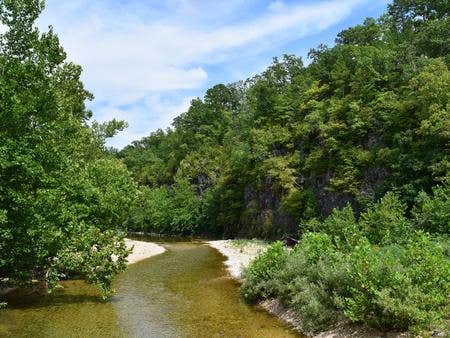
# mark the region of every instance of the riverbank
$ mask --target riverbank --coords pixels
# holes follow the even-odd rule
[[[268,244],[261,241],[221,240],[214,241],[208,241],[207,244],[214,248],[228,259],[224,262],[230,275],[235,278],[242,281],[244,271],[256,257],[267,249]],[[299,321],[295,314],[292,310],[286,308],[276,299],[261,301],[259,305],[272,314],[280,318],[292,326],[297,331],[301,333],[299,326]]]
[[[214,240],[216,241],[208,241],[207,244],[214,248],[228,259],[224,262],[230,275],[235,278],[241,280],[244,269],[249,266],[252,260],[267,249],[267,245],[266,243],[259,241]]]
[[[132,249],[132,251],[126,259],[128,265],[130,265],[151,257],[164,253],[166,250],[165,248],[159,245],[154,243],[134,240],[129,239],[125,239],[125,242],[127,249]],[[17,289],[16,287],[11,287],[13,288],[7,287],[9,288],[0,288],[0,296],[3,296]],[[8,280],[0,280],[0,281],[4,283]]]
[[[223,240],[207,241],[206,243],[217,250],[227,258],[225,262],[227,269],[231,276],[239,280],[243,280],[243,271],[248,267],[252,260],[267,249],[267,244],[263,242],[259,241]],[[377,338],[381,337],[390,338],[401,338],[408,337],[408,333],[388,332],[384,332],[355,325],[343,323],[328,331],[317,334],[312,338]],[[263,301],[259,303],[264,309],[288,323],[297,331],[302,334],[300,327],[300,320],[293,310],[288,309],[281,304],[277,299],[273,299]]]
[[[127,249],[132,249],[132,251],[126,259],[128,265],[136,263],[143,260],[151,257],[157,255],[164,253],[166,250],[165,248],[157,244],[150,242],[139,241],[126,238],[125,242]]]

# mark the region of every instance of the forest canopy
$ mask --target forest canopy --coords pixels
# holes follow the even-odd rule
[[[390,5],[386,14],[378,19],[368,18],[361,24],[338,33],[334,47],[322,45],[310,50],[308,65],[292,54],[277,58],[263,73],[246,80],[227,85],[219,84],[209,89],[203,99],[193,99],[187,112],[175,118],[172,128],[158,131],[124,148],[118,155],[132,172],[140,186],[140,197],[128,222],[130,229],[169,233],[213,233],[228,236],[253,236],[277,238],[285,234],[297,235],[299,223],[328,216],[334,208],[343,208],[348,202],[358,215],[391,190],[407,207],[408,216],[426,194],[431,194],[433,186],[448,186],[450,120],[449,115],[450,72],[448,3],[444,1],[423,2],[397,0]],[[448,223],[439,227],[422,224],[427,230],[449,233]],[[186,210],[192,210],[189,217],[182,216]]]
[[[304,332],[314,333],[343,321],[387,329],[420,331],[432,330],[448,323],[450,284],[450,146],[450,6],[448,1],[394,0],[381,18],[367,18],[364,22],[339,33],[333,46],[319,45],[308,53],[308,63],[293,54],[276,58],[263,73],[233,84],[218,84],[207,90],[203,98],[193,99],[188,110],[176,118],[168,130],[158,130],[119,151],[105,147],[105,141],[127,126],[124,121],[95,122],[85,102],[94,98],[80,80],[82,68],[69,60],[52,28],[40,33],[34,23],[44,8],[44,0],[0,0],[0,22],[6,29],[0,36],[0,283],[23,286],[35,280],[45,282],[50,291],[63,278],[80,277],[99,286],[105,296],[111,295],[113,277],[125,268],[126,249],[123,238],[127,231],[177,235],[279,239],[286,237],[299,242],[291,251],[277,241],[247,269],[241,295],[249,302],[276,298],[299,314]]]
[[[338,33],[335,46],[320,45],[310,51],[307,65],[298,57],[289,54],[277,59],[262,73],[244,81],[227,85],[219,84],[209,89],[203,98],[193,100],[188,110],[174,120],[172,128],[165,131],[159,130],[123,149],[118,155],[132,172],[140,187],[138,197],[127,223],[129,229],[156,233],[210,235],[226,237],[294,238],[300,240],[293,250],[288,250],[278,241],[253,262],[245,274],[242,296],[249,302],[277,298],[299,316],[302,330],[311,334],[325,330],[340,322],[358,323],[387,330],[410,330],[414,333],[448,326],[450,283],[450,189],[449,185],[450,97],[450,6],[448,1],[395,0],[381,18],[367,18],[363,23]]]
[[[122,224],[128,216],[129,208],[134,199],[136,186],[126,167],[118,160],[109,155],[104,147],[105,138],[112,136],[125,126],[124,122],[115,120],[104,124],[94,123],[90,126],[91,112],[86,109],[85,101],[93,99],[93,95],[85,89],[80,79],[81,67],[66,60],[66,55],[51,27],[46,32],[40,33],[35,26],[35,21],[44,7],[44,2],[37,0],[2,0],[0,4],[0,22],[7,28],[0,38],[0,279],[10,285],[25,285],[34,280],[44,281],[51,290],[60,279],[72,276],[81,277],[99,286],[106,297],[111,291],[111,284],[113,276],[124,269],[127,252],[123,239],[124,230]]]

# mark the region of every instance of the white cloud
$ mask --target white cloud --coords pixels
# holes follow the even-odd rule
[[[118,108],[112,104],[98,109],[97,114],[101,116],[100,122],[108,121],[114,118],[130,121],[138,121],[140,122],[122,132],[111,141],[110,145],[121,148],[133,141],[149,135],[150,132],[159,129],[166,129],[172,122],[175,117],[187,111],[191,101],[195,97],[183,97],[176,100],[172,99],[169,102],[160,95],[156,94],[145,97],[141,105],[132,107],[126,110]],[[145,111],[152,114],[146,115]]]
[[[84,67],[83,78],[88,89],[94,93],[97,101],[111,108],[108,113],[103,109],[94,111],[94,116],[99,119],[119,115],[130,122],[130,130],[120,138],[128,142],[140,132],[136,132],[143,124],[147,126],[146,135],[154,128],[168,125],[176,105],[186,106],[190,98],[185,98],[181,104],[177,95],[175,103],[163,102],[170,107],[166,109],[158,108],[158,100],[154,100],[151,105],[136,107],[135,111],[120,109],[119,107],[155,98],[172,91],[187,89],[199,89],[199,97],[208,77],[207,66],[237,59],[243,51],[260,52],[279,44],[321,31],[341,21],[360,3],[368,0],[331,0],[291,6],[279,0],[275,0],[252,15],[248,10],[249,6],[257,6],[261,2],[254,0],[231,0],[222,2],[193,0],[170,0],[158,2],[147,2],[131,0],[127,3],[109,0],[74,0],[68,1],[48,0],[46,11],[38,24],[43,28],[52,23],[71,59]]]
[[[283,1],[279,0],[275,0],[270,3],[268,7],[269,10],[275,12],[279,12],[285,10],[286,6]]]
[[[112,104],[123,105],[132,103],[143,98],[149,93],[162,92],[174,90],[199,88],[207,79],[207,74],[201,67],[186,69],[179,68],[171,66],[159,66],[143,65],[138,63],[133,65],[119,64],[113,65],[113,72],[110,65],[100,64],[85,76],[85,83],[89,89],[95,88],[94,93],[99,101],[106,101]]]

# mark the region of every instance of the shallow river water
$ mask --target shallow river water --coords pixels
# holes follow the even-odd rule
[[[281,321],[259,308],[245,304],[239,297],[239,286],[227,273],[223,263],[224,257],[215,250],[204,244],[191,242],[162,243],[168,249],[165,253],[132,265],[114,281],[117,293],[110,302],[103,302],[95,288],[80,281],[72,281],[64,282],[64,290],[57,290],[52,295],[20,294],[11,294],[8,298],[8,310],[0,310],[0,337],[275,337],[299,337]]]

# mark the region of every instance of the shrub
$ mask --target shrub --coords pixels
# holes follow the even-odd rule
[[[340,210],[338,209],[334,209],[331,215],[328,217],[319,225],[318,230],[325,233],[329,234],[338,248],[341,250],[348,251],[361,240],[361,232],[358,224],[355,218],[353,210],[350,204],[347,204],[347,206]]]
[[[406,234],[411,227],[405,215],[406,205],[402,203],[394,193],[389,192],[372,208],[369,209],[361,215],[360,224],[370,242],[374,244],[388,244],[399,240]]]
[[[287,255],[287,251],[284,247],[282,242],[276,242],[269,246],[266,252],[257,257],[247,269],[244,274],[245,281],[241,289],[241,293],[246,301],[253,302],[259,299],[266,299],[277,294],[275,287],[275,276],[282,268],[285,262]]]
[[[327,234],[319,233],[308,233],[303,236],[302,240],[288,256],[283,270],[277,274],[277,284],[278,295],[284,304],[294,309],[301,319],[301,327],[304,333],[314,333],[330,326],[342,317],[339,310],[340,300],[345,293],[347,283],[346,279],[343,256],[334,246],[331,239]]]
[[[288,194],[283,197],[281,203],[281,211],[286,212],[290,215],[297,220],[305,219],[309,219],[313,217],[317,214],[317,207],[315,198],[314,193],[310,190],[303,190],[291,189]]]
[[[367,245],[356,247],[354,252],[349,256],[348,273],[351,286],[349,290],[350,294],[345,300],[344,313],[350,320],[381,328],[407,329],[416,327],[425,328],[437,323],[445,314],[445,310],[448,305],[448,296],[450,292],[450,268],[449,261],[445,258],[442,248],[431,241],[429,237],[422,233],[418,233],[404,245],[395,244],[381,247]]]
[[[420,193],[417,200],[418,204],[414,209],[413,212],[417,226],[427,231],[444,234],[450,234],[450,186],[447,181],[444,186],[437,186],[433,188],[433,195],[429,196],[424,192]]]
[[[247,271],[243,292],[244,298],[253,301],[277,296],[282,303],[294,310],[300,318],[301,328],[306,333],[313,333],[327,328],[345,317],[351,321],[382,329],[417,330],[432,328],[444,319],[449,310],[450,278],[450,265],[448,257],[448,236],[432,237],[428,234],[414,230],[404,215],[404,206],[394,194],[389,193],[357,220],[349,206],[341,210],[336,210],[324,221],[312,220],[304,227],[317,232],[306,232],[294,250],[288,251],[278,243],[271,247],[267,253],[257,258]]]
[[[332,214],[322,221],[316,219],[312,219],[299,225],[301,234],[307,231],[317,232],[329,235],[332,242],[336,245],[339,250],[346,251],[350,250],[362,240],[363,236],[360,225],[357,221],[351,205],[347,204],[343,209],[333,209]]]

